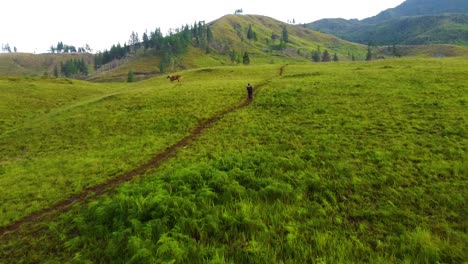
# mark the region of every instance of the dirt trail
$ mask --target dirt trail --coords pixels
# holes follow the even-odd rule
[[[179,149],[188,145],[195,139],[201,135],[204,131],[227,114],[243,108],[249,105],[254,100],[248,98],[239,105],[227,109],[202,122],[188,135],[175,144],[169,147],[164,151],[158,154],[150,160],[131,171],[111,179],[109,181],[84,189],[81,193],[75,194],[66,199],[59,202],[49,207],[36,212],[9,225],[4,227],[0,227],[0,237],[5,234],[13,232],[18,229],[23,225],[29,223],[37,222],[49,215],[58,214],[67,211],[74,204],[85,200],[88,198],[95,198],[114,190],[117,185],[129,181],[138,175],[141,175],[150,170],[158,167],[161,163],[167,159]],[[259,84],[254,87],[254,97],[257,95],[263,86],[269,83],[269,79],[263,83]],[[279,75],[282,76],[284,65],[280,69]]]

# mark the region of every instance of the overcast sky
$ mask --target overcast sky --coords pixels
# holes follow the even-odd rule
[[[164,34],[171,28],[178,28],[183,25],[203,20],[209,22],[227,14],[232,14],[237,9],[243,8],[244,14],[256,14],[268,16],[286,22],[294,19],[296,23],[308,23],[323,18],[333,18],[340,17],[348,19],[353,18],[361,19],[376,15],[381,11],[401,4],[405,0],[251,0],[171,0],[167,1],[147,0],[86,0],[74,1],[52,0],[6,0],[0,4],[1,13],[0,18],[0,44],[8,43],[12,49],[16,46],[19,52],[33,52],[40,53],[45,52],[59,41],[79,47],[88,44],[95,50],[109,49],[111,45],[118,42],[122,44],[128,40],[132,31],[138,32],[140,37],[145,30],[152,31],[159,26]]]

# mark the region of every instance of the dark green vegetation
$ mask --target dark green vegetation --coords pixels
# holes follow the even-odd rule
[[[460,263],[467,262],[466,245],[467,152],[468,142],[466,112],[468,97],[467,58],[449,59],[406,59],[370,62],[350,62],[290,65],[279,71],[280,65],[209,68],[184,72],[182,84],[171,84],[159,78],[120,87],[111,85],[109,95],[83,95],[74,107],[58,106],[54,114],[37,114],[38,122],[26,122],[0,137],[2,149],[2,179],[16,180],[12,183],[0,182],[2,193],[14,194],[17,183],[23,184],[12,201],[23,205],[30,204],[40,193],[48,203],[65,195],[46,196],[43,191],[28,187],[39,181],[53,189],[55,176],[63,174],[61,182],[72,181],[56,189],[71,189],[107,179],[130,169],[189,133],[200,121],[241,102],[245,96],[245,79],[257,87],[263,84],[250,105],[225,116],[161,166],[122,186],[113,193],[87,204],[77,204],[70,212],[26,225],[14,233],[3,235],[0,244],[0,258],[4,263],[21,262],[182,263]],[[2,211],[14,218],[20,217],[14,204],[7,207],[2,200]],[[30,82],[48,91],[49,84],[34,80]],[[21,178],[27,170],[31,176],[27,181]],[[11,220],[3,217],[3,226]]]
[[[378,45],[412,45],[435,44],[445,44],[468,45],[468,2],[463,0],[451,0],[447,1],[433,0],[429,1],[425,0],[408,0],[396,8],[387,10],[374,17],[368,18],[361,21],[356,20],[334,19],[324,19],[305,25],[312,29],[335,35],[341,38],[358,43]]]

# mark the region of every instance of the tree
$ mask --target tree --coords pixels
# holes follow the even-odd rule
[[[356,61],[355,55],[353,53],[351,59],[353,60],[351,61]]]
[[[236,59],[237,55],[235,51],[236,50],[232,50],[229,52],[229,56],[232,64],[233,63],[237,60]]]
[[[369,44],[368,49],[366,56],[366,61],[371,61],[372,59],[372,53],[370,45]]]
[[[314,51],[312,55],[312,60],[315,62],[320,62],[321,58],[320,57],[320,53],[318,51]]]
[[[209,45],[213,40],[213,35],[212,31],[210,27],[207,27],[206,33],[207,37],[207,41]]]
[[[252,26],[250,23],[247,31],[247,37],[249,40],[253,40],[251,39],[255,40],[257,39],[256,35],[257,34],[253,31]]]
[[[132,32],[129,39],[129,45],[132,51],[135,52],[138,47],[139,40],[138,33],[135,33],[133,30]]]
[[[57,77],[55,78],[59,77],[59,73],[57,65],[55,65],[54,69],[54,73],[53,71],[55,77]]]
[[[336,53],[334,53],[333,60],[334,62],[338,62],[339,60],[339,59]]]
[[[4,45],[2,45],[2,51],[6,52],[11,53],[11,49],[9,44],[8,43]]]
[[[247,52],[245,52],[243,58],[243,64],[247,65],[250,64],[250,60],[249,56]]]
[[[128,73],[127,80],[127,82],[134,82],[135,80],[134,73],[131,69]]]
[[[91,47],[87,44],[85,46],[85,50],[90,53],[92,52],[92,51]]]
[[[143,42],[144,48],[145,50],[149,48],[150,46],[150,41],[148,36],[146,32],[143,35]]]
[[[57,53],[61,53],[62,52],[64,48],[64,44],[62,42],[58,42],[56,49]]]
[[[284,43],[288,43],[289,42],[289,38],[288,33],[286,26],[284,26],[282,31],[282,35],[281,39]]]
[[[322,62],[330,62],[331,60],[330,55],[328,51],[329,50],[325,50],[323,54],[322,55]]]

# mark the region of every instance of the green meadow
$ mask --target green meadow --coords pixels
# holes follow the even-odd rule
[[[206,68],[181,72],[182,82],[171,83],[163,76],[132,84],[96,84],[74,81],[70,84],[54,86],[62,80],[20,79],[0,79],[0,100],[7,102],[1,124],[0,145],[0,226],[5,226],[94,185],[130,171],[191,133],[198,124],[228,109],[241,104],[246,96],[245,85],[249,81],[256,89],[252,104],[226,114],[160,166],[120,186],[113,192],[89,201],[76,203],[70,211],[24,225],[19,229],[0,237],[0,263],[64,263],[418,263],[463,263],[467,261],[466,208],[468,164],[467,106],[468,100],[467,58],[412,59],[289,65],[266,65]],[[27,89],[33,89],[39,107],[25,97]]]

